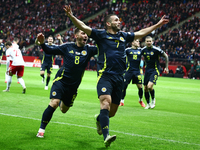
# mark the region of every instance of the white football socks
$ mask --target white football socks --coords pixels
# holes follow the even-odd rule
[[[26,88],[24,80],[22,78],[18,78],[18,82],[21,84],[23,88]]]

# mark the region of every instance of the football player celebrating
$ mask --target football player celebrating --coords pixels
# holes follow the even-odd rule
[[[45,129],[47,125],[50,121],[52,117],[54,112],[57,108],[59,106],[60,106],[60,110],[64,113],[66,113],[69,109],[69,108],[73,106],[74,101],[77,95],[77,90],[80,84],[86,67],[91,57],[97,54],[97,47],[86,44],[88,39],[88,36],[84,32],[77,28],[74,32],[75,33],[76,43],[73,42],[69,43],[65,43],[59,46],[52,47],[48,45],[44,44],[45,36],[41,33],[37,34],[37,39],[40,43],[42,48],[45,52],[45,53],[50,54],[56,55],[56,54],[65,56],[64,57],[64,63],[57,73],[54,80],[53,79],[53,84],[51,88],[50,97],[51,100],[48,106],[43,113],[43,114],[40,127],[38,132],[36,136],[42,138],[44,137]]]
[[[141,54],[140,43],[138,39],[137,39],[132,42],[132,47],[130,47],[126,49],[125,50],[127,58],[127,62],[128,64],[124,77],[124,85],[122,94],[122,98],[120,104],[120,106],[124,106],[124,98],[126,94],[126,90],[131,80],[132,80],[132,84],[136,84],[138,89],[139,101],[140,105],[143,107],[145,107],[145,105],[143,101],[142,100],[143,94],[142,83],[142,79],[141,75],[140,70]]]
[[[103,134],[105,147],[108,147],[116,139],[116,135],[109,135],[109,118],[115,116],[118,109],[120,103],[123,86],[123,74],[126,66],[125,63],[125,56],[124,56],[126,44],[127,42],[131,42],[135,39],[139,39],[149,34],[154,30],[169,22],[170,21],[163,16],[160,21],[156,24],[147,28],[141,30],[134,33],[126,32],[120,32],[120,21],[119,17],[115,14],[111,14],[105,17],[105,30],[92,29],[74,16],[71,9],[70,5],[65,5],[64,9],[67,15],[71,20],[76,27],[83,31],[89,36],[94,39],[98,47],[98,62],[97,60],[98,76],[97,91],[100,102],[100,114],[96,116],[97,131],[99,135]]]
[[[47,53],[43,52],[43,57],[40,71],[40,75],[42,78],[42,83],[44,83],[45,79],[45,70],[47,70],[47,76],[46,81],[45,90],[48,90],[48,86],[50,79],[50,78],[52,71],[52,67],[53,63],[54,55],[50,54],[45,54]],[[53,44],[54,41],[53,36],[50,35],[47,39],[48,44],[47,42],[46,44],[52,47],[54,47],[57,45]],[[57,37],[62,45],[63,42],[60,35],[58,33]],[[34,42],[38,45],[40,44],[36,38],[36,42]]]
[[[144,84],[145,98],[147,102],[147,106],[144,108],[147,109],[154,108],[156,103],[155,95],[155,91],[153,87],[153,85],[156,85],[156,82],[160,73],[158,67],[159,69],[159,60],[160,56],[164,56],[165,58],[165,70],[167,74],[169,72],[168,67],[168,57],[166,53],[164,51],[157,47],[153,46],[153,42],[152,37],[148,36],[145,38],[145,42],[146,46],[143,48],[142,49],[142,53],[140,53],[144,56],[145,64],[145,69]],[[152,99],[151,104],[150,103],[150,99],[149,101],[150,95]],[[149,96],[149,92],[150,94]]]

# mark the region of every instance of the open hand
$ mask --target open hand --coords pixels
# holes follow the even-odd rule
[[[72,16],[73,14],[71,10],[71,6],[69,5],[65,5],[65,7],[63,8],[65,11],[68,17]]]
[[[45,40],[45,38],[43,34],[41,33],[40,32],[37,36],[37,42],[38,40],[40,44],[43,44]]]
[[[167,16],[164,15],[158,23],[159,27],[161,27],[163,25],[168,23],[169,21],[169,19],[164,18]]]

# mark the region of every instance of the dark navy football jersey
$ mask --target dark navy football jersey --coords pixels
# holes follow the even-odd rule
[[[62,55],[64,56],[64,62],[63,66],[60,70],[63,72],[60,78],[64,78],[65,79],[61,80],[65,82],[65,84],[72,85],[76,84],[79,85],[80,83],[86,67],[91,57],[97,54],[97,47],[89,45],[88,44],[83,47],[79,47],[73,42],[69,43],[65,43],[61,45],[53,47],[43,44],[41,45],[43,49],[47,54]],[[54,80],[59,80],[59,78],[57,79]]]
[[[137,48],[139,49],[134,49],[130,47],[126,49],[125,50],[127,58],[127,65],[128,63],[127,68],[126,70],[129,71],[140,71],[141,54],[141,49]]]
[[[102,30],[92,29],[92,31],[90,37],[94,39],[97,45],[98,49],[97,67],[98,73],[102,73],[103,72],[111,74],[123,74],[125,69],[126,69],[126,59],[125,52],[126,44],[133,41],[135,36],[134,33],[124,32],[119,32],[116,34],[111,34],[106,31],[107,30]]]
[[[53,61],[54,55],[50,54],[46,54],[44,51],[43,54],[42,65],[43,63],[46,64],[53,64]],[[48,46],[50,47],[54,47],[57,45],[53,44],[51,45]],[[44,44],[48,45],[48,43],[46,43]]]
[[[3,52],[4,44],[2,42],[0,45],[0,60],[3,55]]]
[[[164,54],[164,51],[157,47],[153,46],[149,48],[145,46],[146,47],[142,48],[142,52],[140,53],[144,56],[145,64],[145,71],[150,71],[148,72],[154,71],[158,71],[159,66],[160,64],[159,65],[159,60],[160,56]]]

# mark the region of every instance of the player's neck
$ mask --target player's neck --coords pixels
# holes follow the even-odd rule
[[[86,45],[81,44],[78,42],[76,42],[77,47],[84,47]]]
[[[138,49],[138,47],[134,46],[132,46],[132,49]]]
[[[149,46],[146,47],[149,49],[153,48],[153,45]]]
[[[117,34],[119,32],[112,30],[114,29],[107,29],[107,32],[111,34]]]

